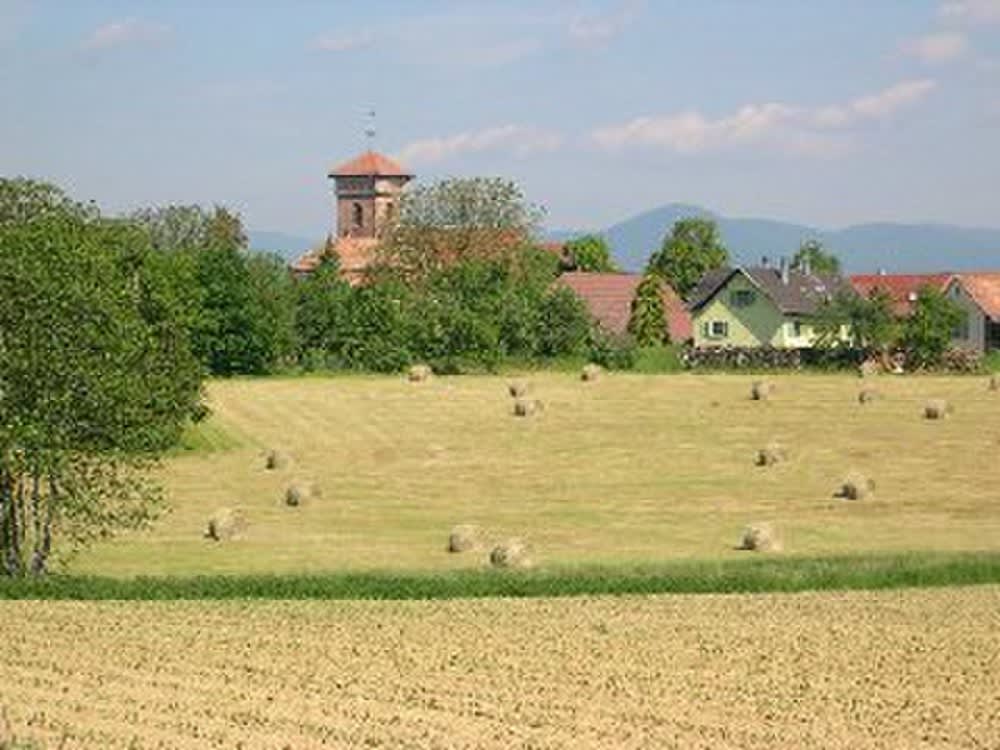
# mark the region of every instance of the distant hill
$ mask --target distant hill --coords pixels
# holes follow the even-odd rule
[[[269,252],[275,253],[288,260],[293,260],[303,253],[321,242],[323,238],[309,239],[277,231],[253,230],[248,232],[250,250],[254,251]]]
[[[620,265],[627,270],[640,270],[653,250],[660,246],[663,236],[678,219],[689,216],[701,216],[716,219],[725,242],[736,262],[757,263],[763,255],[772,258],[792,255],[803,239],[818,238],[840,258],[847,272],[859,272],[883,269],[892,272],[950,270],[1000,269],[1000,229],[970,228],[939,224],[915,224],[871,223],[830,230],[768,219],[724,217],[699,206],[680,204],[670,204],[639,214],[602,231]],[[560,229],[552,239],[564,239],[583,233]]]

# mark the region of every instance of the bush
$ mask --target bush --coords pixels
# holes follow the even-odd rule
[[[667,345],[665,346],[639,347],[636,351],[636,357],[633,369],[638,372],[651,374],[679,372],[683,369],[684,365],[681,359],[681,347],[676,345]]]
[[[591,361],[609,370],[631,370],[637,362],[638,348],[634,340],[629,335],[610,334],[599,328],[595,328],[591,337],[589,355]]]

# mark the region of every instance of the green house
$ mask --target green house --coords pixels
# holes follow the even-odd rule
[[[694,345],[698,347],[769,347],[787,349],[809,348],[815,345],[817,337],[816,316],[820,306],[845,284],[839,277],[813,273],[806,269],[790,269],[783,260],[778,268],[765,263],[761,265],[718,269],[706,275],[694,292],[689,303],[692,316]]]

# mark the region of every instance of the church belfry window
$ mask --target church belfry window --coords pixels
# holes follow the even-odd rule
[[[364,223],[364,213],[362,204],[358,202],[352,203],[352,226],[355,228],[361,228]]]

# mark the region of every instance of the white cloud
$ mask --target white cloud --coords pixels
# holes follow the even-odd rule
[[[562,145],[562,137],[556,133],[528,126],[509,124],[473,132],[466,132],[444,137],[433,138],[415,141],[404,147],[398,154],[401,161],[409,165],[435,163],[463,155],[491,151],[500,151],[523,157],[536,153],[554,151]]]
[[[951,61],[962,57],[968,52],[969,46],[967,37],[961,32],[941,32],[923,36],[905,41],[901,46],[902,53],[915,57],[928,64],[936,64]]]
[[[902,82],[875,94],[865,96],[846,103],[819,107],[805,107],[775,102],[746,105],[732,115],[711,119],[696,111],[651,117],[640,117],[625,123],[598,129],[591,133],[592,140],[606,150],[618,150],[633,146],[649,146],[685,154],[691,154],[753,146],[786,153],[818,157],[842,155],[851,145],[851,137],[847,130],[868,121],[883,120],[924,98],[936,86],[933,80],[923,79]]]
[[[1000,0],[944,0],[939,9],[940,16],[946,20],[974,25],[983,24],[1000,23]]]
[[[318,38],[312,44],[313,49],[325,52],[345,52],[370,46],[374,40],[374,36],[369,30],[355,34],[333,35],[325,35]]]
[[[81,45],[81,50],[93,52],[135,44],[149,44],[161,42],[170,35],[171,31],[170,27],[163,24],[143,21],[134,18],[110,22],[96,29],[84,39]]]
[[[570,21],[567,31],[573,41],[580,44],[597,46],[605,43],[622,32],[632,24],[643,8],[645,4],[642,0],[632,0],[618,3],[611,11],[599,14],[577,15]]]

